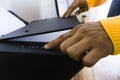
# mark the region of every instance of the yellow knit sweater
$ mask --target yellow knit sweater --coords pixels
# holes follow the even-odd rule
[[[110,38],[113,44],[114,48],[114,53],[112,54],[120,54],[120,16],[115,16],[117,17],[113,17],[102,20],[100,20],[100,22],[103,26],[105,30]],[[104,3],[106,0],[86,0],[87,4],[88,4],[88,8],[94,7]]]

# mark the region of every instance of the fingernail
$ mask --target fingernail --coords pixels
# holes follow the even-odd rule
[[[47,43],[45,46],[44,44],[44,49],[49,49],[49,47]]]

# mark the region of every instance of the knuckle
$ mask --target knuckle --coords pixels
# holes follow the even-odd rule
[[[61,44],[60,45],[60,50],[64,53],[66,53],[66,47],[63,43]]]
[[[73,50],[69,48],[68,47],[66,51],[68,55],[72,55],[73,54]]]
[[[75,50],[71,49],[72,48],[67,48],[66,52],[70,58],[71,57],[73,60],[77,61],[81,60],[80,59],[78,55],[76,55]]]
[[[85,27],[83,27],[78,31],[83,34],[89,33],[87,32],[90,30]]]

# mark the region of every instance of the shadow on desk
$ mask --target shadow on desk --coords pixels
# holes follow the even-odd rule
[[[85,67],[77,74],[70,80],[120,80],[120,55],[115,55],[117,56],[109,56],[102,59],[92,67],[91,68]]]

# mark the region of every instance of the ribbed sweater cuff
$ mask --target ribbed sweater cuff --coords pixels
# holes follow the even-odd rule
[[[114,53],[112,54],[119,54],[120,52],[120,16],[115,16],[117,17],[110,18],[103,20],[100,21],[100,22],[103,26],[105,30],[110,38],[113,44],[114,48]]]
[[[92,6],[93,7],[95,0],[86,0],[88,7],[89,10]]]
[[[106,0],[86,0],[87,6],[88,4],[88,9],[92,8],[90,7],[95,7],[104,3]]]

